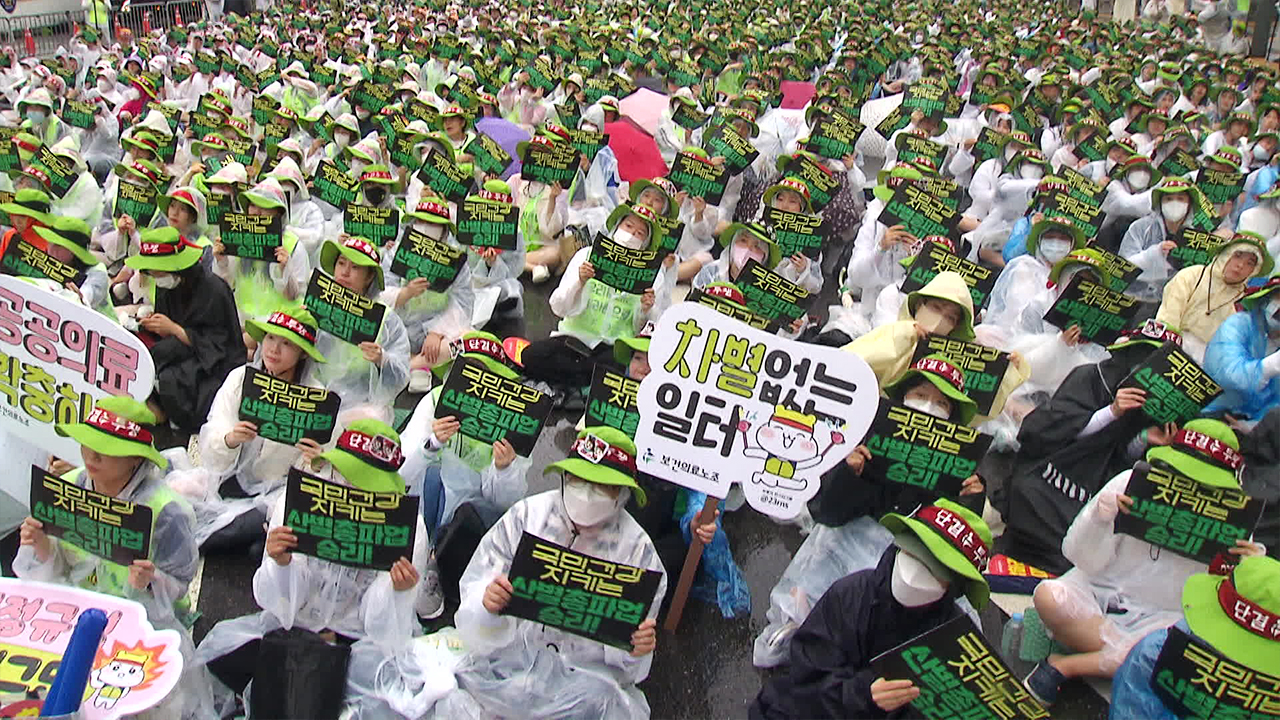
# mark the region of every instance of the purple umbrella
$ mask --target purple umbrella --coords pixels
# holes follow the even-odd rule
[[[476,121],[476,131],[490,137],[513,158],[512,162],[506,169],[501,177],[505,180],[519,172],[521,167],[517,151],[518,143],[530,140],[530,135],[516,125],[504,119],[493,117],[485,117]]]

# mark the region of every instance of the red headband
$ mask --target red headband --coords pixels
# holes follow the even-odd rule
[[[1212,464],[1238,473],[1244,466],[1244,460],[1241,454],[1222,441],[1200,432],[1183,428],[1177,432],[1172,441],[1172,445],[1177,448],[1184,449],[1192,454],[1198,455]]]
[[[912,365],[912,369],[923,372],[928,372],[941,377],[957,390],[963,393],[964,387],[964,376],[962,371],[954,365],[941,359],[925,357],[917,361]]]
[[[360,238],[355,237],[351,237],[344,241],[343,246],[354,249],[369,257],[376,262],[380,262],[380,257],[375,247],[368,242]]]
[[[1222,581],[1218,590],[1218,600],[1223,611],[1241,628],[1266,639],[1276,641],[1280,640],[1280,616],[1265,609],[1239,594],[1234,585],[1233,574]]]
[[[50,179],[47,173],[34,166],[28,166],[23,169],[23,173],[30,175],[34,177],[47,187],[50,187]]]
[[[478,197],[485,200],[507,204],[514,204],[513,195],[485,190],[480,190],[477,194]]]
[[[397,471],[405,461],[398,443],[385,435],[372,436],[352,429],[348,429],[343,432],[338,441],[337,448],[348,452],[359,457],[369,464],[387,471]]]
[[[507,365],[507,357],[501,343],[487,338],[479,337],[463,337],[457,341],[458,353],[474,353],[483,355],[504,365]]]
[[[95,407],[86,419],[84,423],[111,435],[125,440],[147,444],[152,443],[152,434],[139,424],[105,409]]]
[[[922,508],[916,513],[915,518],[925,523],[942,536],[970,562],[979,571],[983,570],[987,559],[988,549],[979,535],[964,518],[952,511],[936,506],[931,505]]]
[[[267,321],[268,324],[284,328],[298,335],[308,342],[314,343],[316,339],[315,331],[309,328],[304,324],[293,317],[281,312],[274,312],[269,317]]]
[[[580,457],[594,464],[606,466],[632,476],[636,473],[635,459],[633,455],[618,447],[594,435],[587,435],[575,440],[570,449],[570,453],[575,453]]]

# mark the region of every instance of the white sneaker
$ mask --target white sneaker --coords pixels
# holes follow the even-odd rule
[[[548,267],[544,265],[536,265],[531,272],[531,281],[535,284],[540,284],[546,281],[550,278],[550,272]]]
[[[411,393],[420,394],[424,394],[430,391],[433,385],[433,377],[430,371],[423,369],[415,369],[411,371],[409,384],[408,388]]]

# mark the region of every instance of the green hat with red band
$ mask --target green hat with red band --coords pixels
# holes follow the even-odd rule
[[[1034,224],[1030,230],[1026,244],[1028,254],[1033,256],[1037,253],[1040,240],[1045,233],[1051,230],[1060,230],[1066,233],[1073,241],[1073,248],[1082,248],[1086,242],[1083,236],[1083,230],[1070,219],[1064,216],[1047,216]]]
[[[245,321],[245,331],[260,344],[265,334],[273,334],[293,342],[317,362],[326,363],[327,359],[315,347],[318,325],[311,313],[301,306],[272,312],[265,320],[250,319]]]
[[[399,434],[392,428],[377,419],[363,419],[351,423],[340,435],[334,449],[322,453],[315,459],[326,461],[333,465],[352,486],[370,492],[404,494],[405,484],[398,471],[404,461]]]
[[[812,206],[809,187],[797,177],[784,177],[764,192],[763,201],[768,207],[776,195],[785,190],[793,192],[800,196],[804,202],[805,212],[812,213]]]
[[[635,216],[645,223],[649,229],[648,248],[656,247],[663,229],[658,222],[656,213],[647,206],[629,203],[622,203],[615,208],[606,219],[606,227],[611,233],[615,230],[622,220],[629,216]]]
[[[678,192],[674,185],[664,176],[651,179],[641,179],[631,183],[628,192],[629,199],[632,204],[637,204],[640,197],[647,188],[663,194],[666,200],[666,208],[664,215],[669,219],[678,219],[680,209],[674,198]],[[692,153],[696,150],[701,152],[700,158],[706,159],[706,151],[699,148],[686,148],[683,152]]]
[[[953,406],[950,421],[962,425],[968,425],[977,412],[977,405],[964,391],[964,371],[944,355],[935,353],[917,360],[897,379],[883,388],[886,395],[891,395],[916,378],[925,378],[950,400]]]
[[[1122,331],[1115,342],[1106,347],[1108,351],[1113,351],[1139,344],[1144,344],[1157,349],[1170,341],[1175,342],[1178,346],[1182,346],[1182,337],[1178,331],[1165,323],[1154,319],[1148,319],[1141,325],[1134,328],[1128,328]]]
[[[1239,451],[1239,441],[1233,430],[1220,420],[1201,418],[1187,422],[1174,436],[1169,445],[1153,447],[1146,452],[1147,462],[1160,463],[1195,481],[1216,488],[1239,489],[1239,478],[1245,463]]]
[[[97,400],[94,408],[83,421],[75,423],[58,423],[54,429],[58,435],[71,438],[81,445],[101,454],[113,457],[141,457],[163,469],[168,467],[168,462],[154,447],[152,430],[148,427],[157,424],[157,418],[145,404],[127,396],[113,396]]]
[[[519,380],[519,373],[513,366],[504,349],[503,341],[491,333],[480,331],[471,331],[448,345],[452,359],[433,368],[433,373],[442,378],[447,377],[456,359],[461,357],[479,361],[491,372],[509,380]]]
[[[879,522],[897,537],[905,538],[909,547],[922,543],[932,558],[918,558],[928,566],[934,560],[967,584],[964,592],[975,609],[985,608],[991,592],[983,573],[994,542],[989,527],[976,513],[950,500],[943,498],[930,505],[922,507],[908,516],[892,513],[885,515]]]
[[[1063,273],[1074,266],[1087,266],[1089,270],[1098,276],[1098,283],[1104,287],[1111,287],[1111,274],[1106,268],[1106,262],[1102,255],[1094,248],[1082,248],[1070,252],[1051,267],[1049,274],[1049,282],[1056,285]]]
[[[204,250],[197,244],[182,236],[177,229],[169,227],[141,230],[140,237],[140,253],[126,259],[125,265],[136,270],[151,270],[175,273],[191,267],[199,262]]]
[[[18,215],[28,217],[47,225],[51,219],[49,215],[51,204],[50,196],[44,191],[33,188],[24,188],[16,191],[12,202],[0,204],[0,210],[10,215]]]
[[[635,337],[618,338],[614,344],[614,360],[624,368],[628,366],[634,351],[648,352],[654,327],[653,322],[648,322]]]
[[[1187,579],[1182,594],[1183,613],[1192,632],[1230,660],[1240,663],[1255,671],[1273,676],[1280,676],[1280,561],[1266,556],[1248,556],[1241,559],[1229,575],[1197,574]]]
[[[593,483],[630,488],[641,508],[647,504],[646,492],[636,483],[636,449],[633,441],[623,432],[614,428],[600,426],[586,428],[579,432],[565,459],[549,464],[544,472],[561,471]]]
[[[381,265],[381,257],[377,249],[371,242],[364,238],[351,236],[346,238],[339,243],[333,240],[328,240],[321,246],[320,261],[321,269],[332,277],[339,254],[357,266],[372,268],[374,272],[374,287],[379,290],[384,289],[384,277]]]
[[[1273,276],[1266,281],[1262,286],[1243,298],[1240,302],[1245,308],[1252,310],[1261,302],[1265,300],[1276,290],[1280,287],[1280,276]]]
[[[443,225],[451,232],[455,232],[455,227],[450,218],[450,212],[445,200],[434,197],[422,197],[414,210],[404,212],[405,216],[421,222]]]
[[[49,227],[36,227],[35,232],[49,244],[64,248],[73,253],[77,259],[88,267],[98,265],[101,261],[90,252],[91,228],[82,220],[68,216],[52,217]]]

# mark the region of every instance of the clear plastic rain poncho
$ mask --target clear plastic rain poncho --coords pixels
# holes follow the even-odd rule
[[[633,658],[628,652],[530,621],[502,615],[492,615],[481,605],[484,590],[496,576],[507,572],[524,531],[586,554],[647,569],[664,571],[656,550],[643,529],[622,509],[630,493],[625,487],[617,497],[616,515],[598,527],[577,531],[570,522],[559,488],[532,496],[515,504],[483,538],[460,582],[461,604],[454,618],[468,653],[457,670],[459,689],[436,704],[432,718],[545,717],[648,718],[648,702],[635,684],[647,678],[654,654]],[[655,618],[668,581],[664,572],[648,616]]]
[[[389,241],[381,251],[383,272],[386,282],[386,288],[377,299],[388,307],[386,319],[396,318],[406,333],[406,342],[411,355],[419,351],[427,335],[434,332],[443,336],[446,343],[453,341],[472,328],[472,322],[476,297],[470,263],[464,264],[451,284],[442,292],[428,290],[397,307],[396,299],[408,282],[390,271],[391,261],[395,253],[395,244],[402,240]],[[453,248],[463,248],[451,234],[443,240]]]
[[[21,546],[12,567],[17,577],[49,583],[70,585],[139,602],[144,606],[148,619],[155,628],[175,630],[181,637],[181,648],[185,663],[191,663],[195,648],[184,621],[187,612],[186,593],[196,574],[199,557],[193,530],[195,521],[190,507],[168,489],[162,471],[151,462],[143,462],[117,498],[150,506],[154,513],[149,557],[155,565],[155,572],[148,591],[139,591],[129,585],[127,568],[50,537],[54,551],[45,563],[38,559],[32,546]],[[167,718],[215,718],[208,682],[202,668],[186,667],[179,684],[161,704],[148,712],[147,716],[161,720]],[[92,489],[92,480],[86,471],[78,469],[62,477],[80,487]]]
[[[384,409],[379,419],[391,421],[391,408],[397,395],[407,386],[409,378],[410,341],[405,324],[397,313],[388,309],[384,316],[375,342],[381,347],[383,354],[380,366],[365,359],[359,347],[346,342],[323,330],[318,333],[316,348],[329,361],[315,368],[315,382],[343,398],[344,404],[357,405],[369,404]]]

